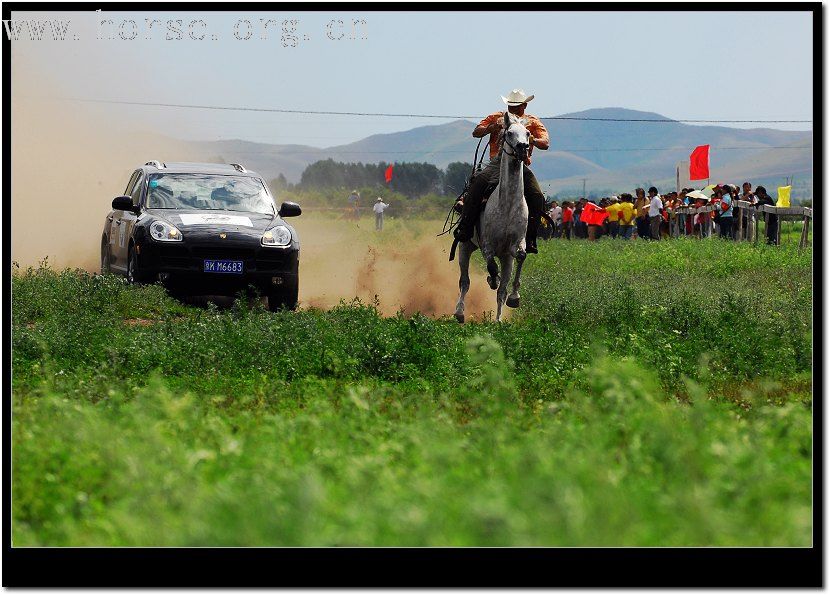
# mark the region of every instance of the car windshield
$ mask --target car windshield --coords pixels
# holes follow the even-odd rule
[[[150,175],[148,184],[147,207],[159,209],[188,209],[238,211],[272,214],[275,212],[273,201],[268,195],[262,181],[256,178],[249,177],[203,174],[175,173],[159,173]]]

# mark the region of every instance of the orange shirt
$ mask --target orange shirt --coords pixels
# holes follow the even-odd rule
[[[492,133],[488,142],[489,146],[490,158],[492,159],[499,154],[499,145],[503,132],[504,110],[490,114],[481,121],[478,126],[485,127],[496,122],[502,126],[497,133]],[[535,139],[540,139],[549,140],[549,136],[545,127],[539,119],[532,115],[526,113],[519,119]],[[530,165],[530,157],[528,156],[527,164]]]

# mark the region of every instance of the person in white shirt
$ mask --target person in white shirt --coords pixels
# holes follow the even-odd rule
[[[652,186],[648,191],[650,200],[648,213],[649,217],[651,236],[653,240],[660,240],[660,233],[661,213],[663,206],[663,204],[658,192],[657,188]]]
[[[391,205],[384,203],[381,197],[377,197],[375,204],[373,206],[373,210],[375,214],[376,230],[379,231],[383,229],[383,224],[384,210]]]
[[[561,234],[562,208],[557,201],[553,201],[550,209],[549,214],[554,223],[552,231],[552,236],[557,238]]]

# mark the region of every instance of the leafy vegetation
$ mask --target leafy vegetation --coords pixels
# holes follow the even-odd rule
[[[376,163],[344,163],[326,159],[309,164],[302,173],[301,180],[297,185],[289,185],[283,174],[272,182],[272,189],[311,192],[316,190],[337,189],[342,193],[354,188],[363,188],[370,189],[372,194],[390,191],[401,194],[410,199],[422,197],[429,194],[458,195],[464,186],[472,168],[471,164],[460,162],[450,163],[445,171],[430,163],[404,162],[391,164],[384,162]],[[386,183],[385,174],[388,165],[394,165],[392,179]]]
[[[15,272],[13,279],[13,537],[15,545],[810,545],[812,536],[811,254],[792,249],[708,241],[679,240],[668,242],[548,242],[527,262],[522,307],[506,325],[487,321],[464,325],[417,315],[382,318],[372,306],[353,301],[332,309],[273,314],[239,300],[227,310],[186,306],[168,297],[160,287],[130,287],[117,278],[42,267]]]

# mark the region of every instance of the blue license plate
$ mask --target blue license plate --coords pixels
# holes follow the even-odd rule
[[[239,274],[243,274],[243,261],[227,260],[222,260],[204,259],[204,272],[209,273]]]

